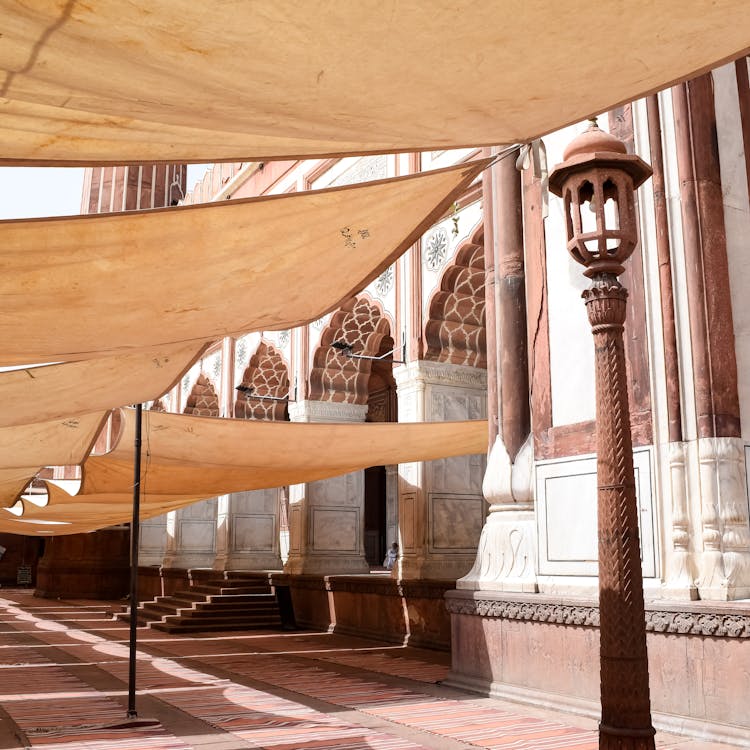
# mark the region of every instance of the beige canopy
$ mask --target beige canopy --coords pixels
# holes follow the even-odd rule
[[[4,301],[0,323],[0,364],[59,361],[114,354],[129,349],[215,338],[249,331],[291,328],[318,318],[361,289],[401,255],[452,203],[488,164],[487,159],[406,177],[324,190],[179,208],[81,217],[0,222],[0,295]]]
[[[282,423],[196,417],[145,411],[143,428],[142,509],[144,518],[221,494],[313,481],[377,465],[421,461],[486,451],[487,425],[485,421],[434,423],[334,424]],[[25,501],[22,519],[0,519],[0,530],[13,530],[17,533],[75,533],[129,520],[132,505],[134,412],[124,409],[124,426],[117,444],[108,455],[90,457],[83,465],[83,482],[79,493],[74,496],[49,484],[49,503],[43,509]],[[38,528],[29,522],[42,522]]]
[[[425,3],[388,0],[324,3],[314,0],[202,3],[191,0],[153,0],[27,3],[0,1],[3,30],[0,65],[6,76],[1,88],[0,157],[7,163],[104,163],[221,161],[433,149],[525,141],[660,88],[737,55],[750,46],[750,18],[745,0],[682,0],[678,3],[649,0],[570,0],[555,4],[542,0],[431,0]]]
[[[38,465],[32,466],[23,466],[4,468],[0,468],[0,514],[4,513],[2,509],[10,507],[15,503],[19,496],[42,467]],[[0,520],[2,520],[2,515],[0,515]]]
[[[79,465],[88,455],[106,416],[105,412],[95,412],[51,421],[0,428],[0,510],[13,504],[20,493],[42,467],[50,465]]]
[[[163,349],[148,349],[132,353],[65,364],[33,367],[0,373],[0,402],[4,406],[0,412],[0,507],[9,507],[43,466],[78,464],[85,459],[109,410],[127,404],[153,399],[168,391],[205,347],[194,343]]]
[[[168,347],[150,348],[112,356],[62,364],[32,367],[0,373],[0,428],[37,423],[63,418],[67,419],[96,411],[100,412],[125,405],[152,400],[169,391],[205,348],[203,344],[189,343]],[[50,464],[55,462],[47,458],[42,463]]]
[[[88,454],[99,430],[106,416],[102,411],[73,417],[26,425],[0,428],[0,467],[7,468],[31,466],[62,465],[80,464]]]

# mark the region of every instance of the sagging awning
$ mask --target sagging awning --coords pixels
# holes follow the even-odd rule
[[[571,0],[555,5],[543,0],[435,0],[412,3],[387,0],[330,3],[319,0],[231,1],[207,5],[189,0],[153,0],[25,3],[3,0],[0,69],[6,73],[0,92],[0,161],[7,163],[123,164],[137,162],[207,162],[452,148],[526,141],[703,71],[749,49],[750,19],[744,0],[684,0],[678,4],[648,0]]]
[[[20,493],[44,466],[57,465],[76,465],[82,463],[89,453],[108,413],[94,412],[71,417],[54,419],[49,421],[0,428],[0,511],[14,503]]]
[[[425,423],[313,424],[210,418],[144,411],[143,443],[144,449],[141,479],[141,509],[144,519],[216,495],[320,480],[373,466],[430,460],[486,452],[487,421]],[[78,495],[70,495],[60,488],[48,483],[49,504],[42,508],[24,500],[23,516],[0,518],[0,530],[21,533],[65,534],[86,531],[129,520],[132,508],[134,411],[124,410],[124,426],[114,450],[103,456],[92,456],[83,463],[83,481]]]
[[[166,347],[153,347],[115,355],[61,364],[29,367],[0,373],[0,428],[27,425],[59,419],[68,419],[93,412],[101,412],[127,405],[153,400],[170,390],[206,348],[204,344],[189,343]]]
[[[278,330],[305,324],[330,311],[369,283],[422,235],[452,204],[488,164],[485,160],[405,177],[323,190],[167,209],[78,217],[0,222],[0,296],[4,300],[0,322],[0,365],[12,365],[111,356],[141,348],[201,341],[258,330]]]
[[[0,508],[11,506],[42,467],[54,465],[77,465],[85,459],[110,409],[156,398],[171,388],[206,346],[193,344],[165,348],[147,349],[127,354],[55,365],[29,367],[0,373],[0,401],[3,405],[0,415]]]

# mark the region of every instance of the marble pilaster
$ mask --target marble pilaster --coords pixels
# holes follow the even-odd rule
[[[279,570],[283,568],[280,552],[279,529],[279,514],[282,490],[278,488],[235,493],[220,496],[217,500],[217,511],[216,556],[213,563],[214,570]]]
[[[485,455],[455,457],[435,461],[404,464],[399,465],[399,505],[400,558],[394,574],[403,579],[453,579],[462,576],[472,567],[486,512],[481,488],[486,462]],[[483,419],[486,415],[486,371],[460,365],[427,361],[416,361],[394,370],[398,391],[399,422]]]
[[[215,560],[216,551],[217,498],[211,498],[168,513],[166,526],[167,536],[163,567],[170,568],[210,568]]]
[[[289,556],[283,570],[288,573],[321,575],[369,572],[369,567],[365,558],[364,535],[364,471],[359,471],[330,479],[289,486]],[[367,410],[366,405],[317,401],[301,401],[290,405],[290,422],[364,422]]]
[[[167,514],[152,518],[140,520],[139,559],[139,566],[161,565],[166,551],[167,537]]]

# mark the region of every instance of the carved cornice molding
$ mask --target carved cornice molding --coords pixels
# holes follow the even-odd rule
[[[446,602],[447,609],[452,614],[465,614],[506,619],[576,625],[585,625],[599,627],[599,614],[598,607],[590,606],[576,606],[546,603],[536,603],[488,599],[459,599],[449,598]]]
[[[364,422],[367,411],[367,404],[363,405],[340,402],[316,401],[305,400],[289,405],[290,422]]]
[[[750,638],[750,615],[739,615],[714,613],[646,611],[646,622],[647,630],[652,632],[682,634],[690,634],[723,637]]]
[[[394,369],[394,377],[400,390],[407,390],[414,387],[418,383],[433,385],[452,386],[486,389],[487,385],[487,372],[483,369],[447,363],[419,360]]]
[[[599,627],[599,609],[595,606],[489,599],[448,597],[445,605],[451,614],[462,614],[514,620],[594,627]],[[739,638],[750,638],[750,614],[661,610],[649,609],[645,614],[647,632]]]

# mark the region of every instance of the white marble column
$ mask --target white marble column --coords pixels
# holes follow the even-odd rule
[[[529,592],[537,592],[536,558],[537,532],[533,500],[533,438],[529,436],[512,464],[500,434],[490,452],[487,469],[483,484],[483,493],[489,506],[489,513],[481,535],[475,562],[471,570],[455,584],[458,589]]]
[[[401,464],[399,468],[399,501],[400,556],[394,575],[406,579],[458,579],[472,567],[486,514],[486,506],[482,493],[482,479],[485,471],[486,457],[482,455],[454,457],[436,461]],[[394,370],[398,391],[399,422],[452,421],[486,418],[486,371],[465,366],[424,361],[416,361]]]
[[[217,570],[282,570],[279,539],[279,514],[282,490],[278,488],[235,493],[219,496],[217,504],[216,556],[212,566]]]
[[[140,520],[139,557],[139,566],[161,565],[166,551],[167,539],[167,514],[148,519]]]
[[[698,443],[701,508],[700,516],[701,528],[698,587],[700,598],[725,601],[750,598],[750,528],[745,470],[745,449],[742,439],[722,437],[698,439]]]
[[[216,538],[217,498],[211,498],[169,513],[167,520],[167,543],[163,566],[170,568],[211,568],[216,555]]]
[[[329,479],[289,487],[289,555],[284,569],[287,573],[324,575],[369,572],[369,567],[365,559],[364,538],[364,471],[360,471]],[[367,405],[314,401],[301,401],[289,406],[290,420],[294,422],[364,422],[367,410]]]

